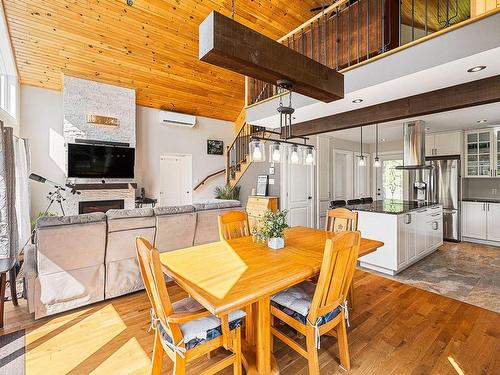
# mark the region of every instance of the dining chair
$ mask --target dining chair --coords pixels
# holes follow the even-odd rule
[[[221,241],[233,239],[251,235],[250,230],[249,222],[247,213],[242,211],[229,211],[218,216],[219,229],[219,233]]]
[[[218,219],[220,240],[225,241],[251,235],[247,212],[238,211],[230,211],[219,215]],[[253,309],[252,305],[245,307],[246,318],[245,323],[245,338],[248,342],[253,343],[253,338],[254,336],[252,323],[253,321]]]
[[[354,272],[360,244],[360,233],[351,231],[338,234],[332,239],[326,240],[322,264],[317,285],[308,280],[271,296],[271,334],[276,337],[296,351],[308,360],[309,374],[319,374],[318,350],[320,346],[321,336],[326,334],[337,337],[340,357],[340,365],[346,370],[350,370],[350,361],[348,345],[346,324],[349,325],[346,297]],[[275,317],[306,336],[306,349],[276,328],[273,324]]]
[[[346,206],[346,201],[344,200],[334,200],[330,202],[330,208],[333,208]]]
[[[346,231],[358,231],[358,213],[345,208],[336,208],[328,210],[326,220],[326,225],[325,230],[331,232],[338,233]],[[354,286],[352,282],[350,289],[349,287],[348,298],[349,303],[353,309],[354,307]]]
[[[239,309],[220,319],[216,317],[202,307],[197,301],[189,297],[171,304],[161,268],[159,253],[145,238],[137,237],[136,242],[136,251],[141,274],[151,306],[151,327],[155,332],[151,374],[160,374],[164,351],[174,363],[174,375],[185,374],[187,363],[211,352],[220,347],[224,347],[233,353],[209,367],[201,374],[213,374],[231,365],[234,369],[234,374],[241,375],[241,347],[240,326],[245,313]]]

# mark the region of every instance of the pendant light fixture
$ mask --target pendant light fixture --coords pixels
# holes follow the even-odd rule
[[[366,165],[366,159],[364,155],[363,154],[363,128],[361,125],[360,130],[360,155],[358,155],[359,160],[358,161],[358,165],[361,167],[365,167]]]
[[[266,140],[272,141],[269,147],[269,162],[278,163],[284,161],[283,154],[286,152],[290,152],[288,160],[291,164],[300,165],[314,166],[316,162],[316,151],[313,146],[307,145],[307,137],[292,135],[292,115],[295,111],[292,105],[292,91],[293,83],[288,80],[278,80],[277,85],[279,90],[282,94],[279,99],[279,107],[277,108],[280,118],[280,127],[279,131],[264,130],[264,133],[268,133],[278,135],[280,139],[270,139],[263,136],[251,135],[251,140],[249,146],[250,157],[252,162],[262,162],[266,160],[264,144]],[[303,139],[304,144],[288,141],[294,138],[298,138]],[[283,100],[288,90],[288,105],[284,105]],[[283,145],[291,145],[286,147]]]
[[[374,167],[377,168],[381,167],[381,162],[379,156],[379,137],[378,126],[378,122],[376,125],[376,155],[374,159]]]

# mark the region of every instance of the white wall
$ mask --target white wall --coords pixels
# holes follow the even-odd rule
[[[56,182],[63,183],[66,179],[64,171],[64,160],[60,161],[61,147],[64,151],[63,124],[62,101],[62,92],[22,85],[21,94],[20,136],[29,139],[31,154],[31,171]],[[44,210],[47,205],[46,195],[51,189],[50,185],[30,181],[31,195],[31,211],[32,217],[36,217],[39,212]],[[50,212],[60,212],[54,209]]]
[[[145,188],[146,196],[159,198],[159,191],[160,155],[170,153],[192,154],[193,167],[193,187],[208,175],[221,169],[225,168],[225,157],[218,155],[207,155],[207,139],[224,140],[224,148],[233,140],[233,122],[198,117],[196,126],[192,128],[164,125],[159,122],[159,110],[137,106],[137,142],[136,179],[140,186]],[[193,191],[193,202],[214,198],[214,188],[225,183],[224,174],[211,179],[197,191]]]
[[[225,167],[225,156],[206,155],[206,139],[224,140],[224,147],[232,141],[233,133],[232,123],[230,122],[199,117],[195,128],[168,127],[158,122],[158,110],[137,106],[137,125],[136,180],[140,187],[145,187],[147,196],[157,198],[159,194],[159,165],[160,155],[164,153],[188,153],[193,155],[193,186],[207,175]],[[31,151],[31,171],[59,183],[65,183],[65,163],[61,157],[64,153],[63,120],[63,97],[62,92],[22,85],[21,96],[20,136],[30,139]],[[32,216],[36,216],[39,211],[43,211],[47,204],[46,195],[51,189],[50,185],[30,181],[32,201],[31,206]],[[224,176],[222,175],[211,180],[203,187],[193,194],[194,202],[214,197],[213,192],[215,186],[224,184]],[[60,212],[54,208],[52,212]]]

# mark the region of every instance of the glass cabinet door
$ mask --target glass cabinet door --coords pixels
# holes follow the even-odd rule
[[[466,173],[468,177],[480,177],[482,176],[487,177],[491,176],[492,148],[491,131],[479,131],[481,132],[468,133],[466,136],[466,141],[467,153],[466,157],[467,167]]]

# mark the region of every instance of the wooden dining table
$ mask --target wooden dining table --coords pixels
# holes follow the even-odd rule
[[[269,374],[280,373],[271,351],[270,312],[270,298],[273,294],[318,275],[321,266],[326,239],[335,237],[334,233],[303,227],[294,227],[285,231],[285,248],[278,250],[269,249],[265,243],[254,242],[252,236],[201,245],[160,254],[163,272],[170,276],[189,294],[213,314],[222,318],[232,311],[252,306],[246,319],[246,336],[242,344],[243,364],[248,374]],[[383,242],[362,238],[358,256],[363,256],[372,252],[383,246]]]

